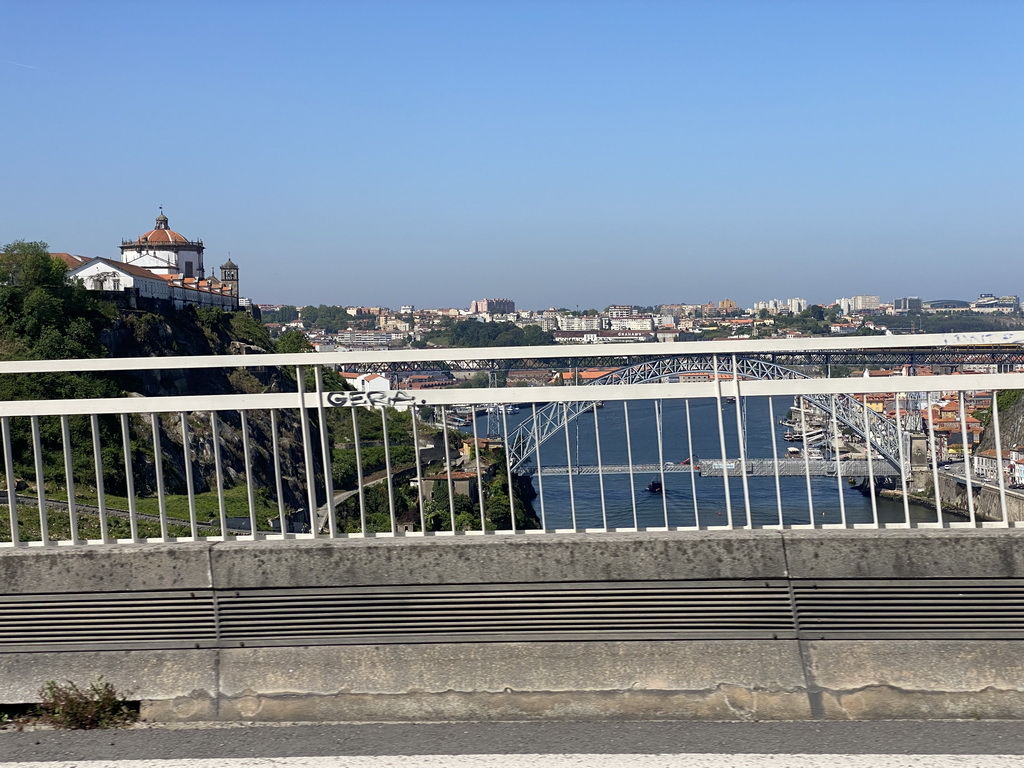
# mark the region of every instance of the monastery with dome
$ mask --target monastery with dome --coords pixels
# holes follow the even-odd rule
[[[122,240],[120,261],[102,258],[87,258],[64,253],[51,254],[68,264],[68,277],[81,280],[87,289],[117,294],[117,298],[133,308],[173,307],[178,310],[188,305],[218,307],[226,311],[234,311],[250,303],[239,295],[238,266],[229,258],[220,268],[220,278],[213,275],[207,277],[204,262],[204,246],[201,240],[192,241],[170,228],[168,219],[161,209],[153,229],[133,240]]]

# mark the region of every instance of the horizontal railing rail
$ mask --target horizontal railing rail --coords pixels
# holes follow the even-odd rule
[[[609,345],[600,354],[624,362],[606,384],[515,387],[343,390],[333,371],[399,361],[440,361],[457,370],[463,361],[591,358],[595,351],[547,347],[99,360],[1,362],[0,377],[68,373],[245,369],[251,392],[0,401],[0,447],[4,457],[0,546],[293,538],[776,528],[1015,526],[1024,516],[1024,503],[1012,457],[1001,441],[999,393],[1024,390],[1024,373],[970,373],[894,377],[796,378],[774,364],[741,365],[742,354],[813,349],[879,349],[1020,344],[1024,333],[821,340]],[[680,366],[633,362],[636,356],[699,356],[701,362]],[[922,408],[946,405],[943,431],[922,417]],[[992,455],[970,451],[983,430]],[[868,406],[869,396],[885,395],[883,414]],[[988,403],[974,418],[966,403]],[[677,380],[680,369],[704,380]]]

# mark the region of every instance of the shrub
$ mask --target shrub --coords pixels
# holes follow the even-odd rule
[[[126,700],[123,694],[117,691],[111,683],[105,682],[101,678],[84,690],[70,680],[63,684],[48,680],[40,691],[39,715],[42,722],[64,729],[89,729],[119,727],[130,724],[138,718],[138,705]]]

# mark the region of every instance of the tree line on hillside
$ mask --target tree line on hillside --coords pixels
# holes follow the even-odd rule
[[[553,336],[536,325],[520,327],[510,322],[481,322],[473,320],[450,321],[446,326],[424,335],[422,344],[432,344],[438,346],[461,347],[532,346],[549,345],[554,343]]]

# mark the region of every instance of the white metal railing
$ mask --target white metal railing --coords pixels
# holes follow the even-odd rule
[[[748,379],[734,374],[747,346],[690,344],[608,345],[602,355],[653,353],[704,355],[714,360],[710,380],[672,383],[619,375],[613,385],[345,392],[329,387],[333,367],[415,360],[446,362],[595,355],[594,349],[532,348],[107,360],[2,362],[0,377],[52,371],[155,372],[188,369],[246,369],[259,372],[279,366],[289,373],[292,390],[246,394],[7,401],[0,405],[5,511],[0,520],[0,546],[292,538],[759,528],[956,527],[1015,526],[1024,516],[1024,500],[1000,471],[981,479],[967,462],[948,462],[947,447],[897,400],[897,419],[884,420],[851,395],[923,392],[923,400],[959,397],[959,443],[971,443],[972,426],[963,405],[969,392],[993,391],[990,428],[1000,469],[1009,461],[999,443],[998,392],[1024,389],[1024,374],[972,374],[921,377]],[[787,412],[792,432],[817,437],[817,446],[782,439]],[[852,339],[831,344],[850,350]],[[927,344],[914,336],[907,346]]]

